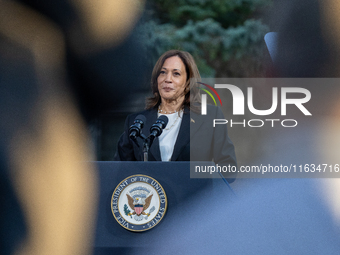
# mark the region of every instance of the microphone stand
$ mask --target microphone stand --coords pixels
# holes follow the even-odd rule
[[[149,139],[143,134],[140,135],[143,140],[143,160],[144,162],[148,161],[148,154],[150,146],[149,143]]]
[[[137,141],[136,136],[140,137],[143,141],[143,160],[144,162],[148,161],[148,157],[149,149],[151,146],[155,138],[161,135],[162,131],[166,126],[168,122],[168,118],[164,115],[161,115],[157,120],[155,124],[153,124],[150,130],[151,134],[147,137],[143,134],[141,132],[141,128],[136,124],[143,124],[143,121],[138,120],[134,121],[138,123],[136,123],[130,127],[130,137],[136,144],[138,148],[140,146],[139,145]],[[144,119],[146,118],[142,115],[141,117],[144,117]]]

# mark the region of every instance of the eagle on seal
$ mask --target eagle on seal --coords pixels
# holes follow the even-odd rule
[[[128,203],[130,207],[130,208],[134,210],[133,212],[128,214],[129,216],[137,214],[137,216],[144,215],[150,216],[150,213],[146,213],[143,211],[147,210],[150,205],[153,194],[144,199],[141,197],[136,197],[135,199],[128,194],[125,195],[127,195]]]

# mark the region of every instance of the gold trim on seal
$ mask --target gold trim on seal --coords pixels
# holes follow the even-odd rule
[[[141,174],[137,174],[128,177],[123,180],[118,184],[113,192],[111,199],[110,208],[111,206],[111,211],[114,217],[119,224],[120,225],[124,228],[130,231],[137,232],[141,232],[149,230],[156,226],[163,218],[167,210],[167,205],[168,203],[166,194],[161,184],[156,180],[152,177],[145,175]],[[113,207],[113,200],[116,192],[119,187],[125,182],[130,179],[135,177],[142,177],[147,178],[155,182],[161,189],[164,195],[165,203],[164,207],[164,211],[161,217],[161,218],[158,219],[157,223],[150,227],[145,229],[140,229],[136,230],[132,228],[129,228],[123,225],[117,218],[114,212]],[[133,226],[140,226],[145,225],[152,221],[158,214],[160,209],[161,209],[161,199],[159,193],[154,186],[147,182],[142,180],[137,180],[133,182],[129,181],[131,182],[125,186],[120,192],[117,199],[117,208],[121,218],[129,224]],[[142,224],[134,224],[124,219],[123,214],[125,212],[121,213],[121,208],[119,208],[119,202],[121,195],[125,189],[134,183],[145,183],[153,189],[156,193],[158,197],[159,201],[158,210],[154,217],[147,222]]]

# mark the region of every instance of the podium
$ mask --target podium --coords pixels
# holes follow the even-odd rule
[[[235,197],[229,187],[222,178],[206,179],[196,179],[190,178],[190,162],[95,162],[98,172],[100,187],[100,195],[98,205],[97,219],[95,233],[94,254],[134,254],[138,251],[147,253],[148,247],[153,246],[157,243],[157,239],[169,231],[175,233],[185,227],[198,227],[200,223],[196,216],[192,221],[190,215],[199,214],[200,206],[204,206],[204,201],[216,200],[216,203],[227,203]],[[165,191],[167,198],[167,209],[163,218],[156,226],[149,230],[141,232],[133,232],[124,228],[117,222],[112,213],[111,208],[111,200],[114,190],[121,181],[128,177],[136,174],[140,174],[152,177],[159,182]],[[187,216],[189,220],[185,220],[185,224],[180,223],[183,216]],[[213,217],[213,211],[210,215],[203,215],[202,221],[204,217]]]

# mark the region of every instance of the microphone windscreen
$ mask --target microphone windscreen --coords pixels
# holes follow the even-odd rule
[[[167,116],[163,115],[162,115],[157,119],[164,122],[165,123],[165,127],[166,126],[169,120]]]

